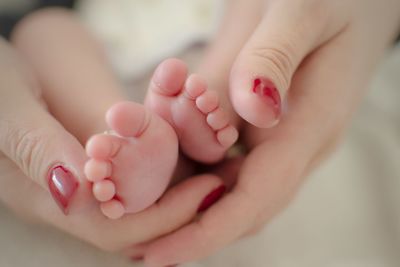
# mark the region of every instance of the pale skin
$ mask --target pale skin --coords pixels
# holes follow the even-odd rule
[[[168,185],[177,165],[178,153],[178,142],[184,154],[201,162],[214,163],[221,159],[228,148],[236,141],[238,134],[235,128],[230,125],[228,117],[219,106],[219,99],[215,92],[209,90],[202,78],[197,75],[187,75],[187,68],[182,61],[171,59],[164,62],[157,68],[151,81],[145,106],[132,102],[115,101],[105,114],[107,125],[102,131],[109,129],[113,134],[97,134],[89,139],[81,139],[81,143],[86,143],[86,152],[90,159],[85,165],[84,172],[88,180],[93,183],[93,195],[100,203],[101,210],[108,218],[117,219],[128,213],[134,213],[144,210],[160,198]],[[16,45],[35,70],[40,80],[44,81],[42,86],[45,99],[51,99],[50,111],[54,114],[60,114],[62,106],[79,101],[83,103],[94,96],[100,106],[115,99],[123,99],[118,83],[103,61],[100,65],[100,53],[89,52],[98,49],[91,37],[72,15],[64,11],[53,10],[26,21],[30,31],[21,29],[16,37]],[[74,115],[64,117],[59,117],[60,123],[69,126]],[[101,123],[89,121],[90,117],[84,120],[95,128]],[[53,22],[45,24],[41,18],[56,18]],[[76,101],[75,94],[85,91]],[[87,72],[83,74],[81,68],[76,68],[76,63]],[[71,54],[65,58],[65,51]],[[40,36],[34,33],[40,30]],[[78,132],[76,136],[85,136]]]
[[[127,215],[118,220],[111,220],[104,216],[98,206],[98,201],[92,197],[91,188],[83,173],[84,165],[87,160],[86,152],[77,138],[69,133],[53,116],[49,111],[50,104],[44,98],[38,81],[17,52],[6,41],[0,40],[0,51],[2,60],[0,66],[4,75],[1,85],[1,127],[2,132],[0,140],[1,149],[0,166],[2,172],[0,200],[21,216],[30,221],[49,224],[96,246],[104,250],[124,252],[128,257],[137,256],[138,251],[134,250],[132,246],[166,234],[187,223],[195,217],[204,197],[217,188],[221,186],[222,181],[215,175],[200,175],[174,186],[165,193],[161,199],[143,212]],[[62,162],[80,183],[68,208],[68,216],[62,213],[50,196],[46,177],[49,170],[57,162]],[[90,136],[94,132],[80,132],[81,136]],[[107,82],[107,76],[99,82]],[[71,113],[63,115],[70,117]],[[170,213],[171,209],[178,211]],[[83,128],[78,128],[76,133]]]
[[[156,201],[162,194],[168,186],[177,164],[178,152],[178,139],[182,150],[188,157],[204,162],[213,163],[221,159],[228,148],[236,141],[238,134],[235,128],[229,122],[228,117],[219,106],[218,96],[213,91],[208,91],[206,85],[201,78],[195,75],[186,76],[186,67],[181,61],[174,59],[163,61],[157,69],[151,83],[147,97],[147,110],[141,105],[131,102],[120,102],[112,106],[107,112],[106,119],[109,126],[116,134],[100,134],[93,137],[89,140],[86,146],[87,155],[91,158],[85,165],[85,173],[88,179],[93,182],[93,193],[97,200],[101,202],[101,209],[107,217],[115,219],[119,218],[126,212],[132,213],[142,211]],[[107,98],[108,91],[100,94]]]
[[[201,219],[176,231],[137,248],[145,257],[146,263],[150,266],[159,266],[195,260],[211,254],[220,248],[257,229],[263,225],[281,209],[292,197],[302,179],[315,164],[330,150],[362,95],[372,69],[396,32],[399,18],[399,3],[395,1],[388,1],[384,4],[372,1],[361,1],[341,2],[336,6],[323,1],[302,1],[311,4],[309,9],[301,10],[305,18],[314,19],[320,23],[321,19],[314,16],[315,8],[326,7],[332,16],[323,17],[323,21],[338,20],[344,22],[332,25],[348,25],[345,29],[341,28],[325,42],[316,41],[308,48],[310,55],[294,72],[294,76],[283,68],[278,76],[288,75],[291,81],[290,92],[287,99],[290,110],[282,116],[279,124],[271,130],[259,130],[245,124],[242,129],[248,146],[252,150],[245,160],[241,169],[238,181],[233,190],[203,215]],[[207,77],[215,84],[227,86],[226,71],[234,61],[241,46],[235,51],[230,51],[218,60],[221,67]],[[256,57],[257,53],[252,53],[251,45],[246,45],[233,65],[236,73],[241,73],[240,67],[248,68],[266,56]],[[258,21],[241,29],[242,34],[233,35],[217,41],[211,49],[210,55],[219,47],[225,47],[222,42],[237,43],[245,43]],[[278,7],[291,9],[293,1],[279,1],[283,4],[269,6],[267,15],[260,14],[260,18],[276,13],[276,19],[268,23],[274,25],[280,24],[285,25],[285,16],[280,15]],[[225,25],[230,25],[249,9],[236,9],[234,4],[230,13],[236,16],[227,16]],[[267,42],[256,34],[249,40],[259,40],[261,45],[282,48],[279,40]],[[5,193],[1,197],[13,203],[16,210],[21,210],[17,202]],[[18,188],[10,181],[8,189],[18,193]],[[234,91],[236,78],[232,77],[230,88]],[[247,64],[235,64],[248,58],[253,59]],[[285,32],[290,33],[291,27],[281,29]],[[384,17],[377,16],[376,11],[380,10]],[[238,0],[235,5],[247,5]],[[49,203],[44,193],[43,203]],[[83,239],[87,240],[87,235],[82,231]],[[299,56],[290,58],[294,63]],[[226,99],[222,99],[221,103],[230,103]],[[268,117],[273,124],[276,118]],[[297,51],[298,55],[307,50]],[[261,74],[269,76],[267,71]],[[229,105],[223,107],[229,111]],[[303,41],[296,39],[296,44]],[[149,240],[158,236],[154,234]],[[239,109],[238,113],[245,117]],[[247,120],[251,117],[249,112]],[[268,78],[275,81],[273,77]]]
[[[221,33],[210,48],[208,60],[202,66],[220,66],[211,73],[206,67],[200,73],[211,78],[212,82],[228,90],[233,107],[243,118],[257,126],[263,127],[276,124],[276,117],[267,115],[260,118],[259,114],[272,114],[270,105],[255,97],[251,89],[252,81],[247,73],[253,73],[273,80],[286,98],[288,109],[274,128],[264,130],[245,124],[242,137],[250,150],[241,167],[237,183],[232,191],[207,211],[201,219],[167,236],[148,244],[145,253],[145,260],[151,267],[200,259],[251,233],[255,233],[290,202],[302,181],[310,171],[318,165],[335,146],[364,93],[376,63],[399,32],[400,10],[400,1],[330,1],[314,0],[310,1],[259,1],[259,6],[251,8],[246,1],[235,1],[228,12]],[[243,47],[222,53],[223,57],[213,60],[221,48],[242,42]],[[311,42],[306,33],[320,32],[320,24],[328,25],[326,29]],[[300,29],[308,29],[304,36],[298,36]],[[222,77],[228,76],[230,71],[230,79],[224,85]],[[246,103],[239,104],[244,99],[254,102]],[[240,35],[237,29],[239,20],[241,28]],[[253,16],[254,21],[248,20],[252,12]],[[288,43],[293,45],[286,51]],[[250,39],[241,39],[244,35]]]

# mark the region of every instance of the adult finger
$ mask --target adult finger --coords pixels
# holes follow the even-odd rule
[[[232,68],[230,80],[230,96],[234,108],[241,117],[256,127],[267,128],[274,126],[279,120],[281,115],[284,101],[294,73],[300,64],[310,52],[331,38],[345,27],[347,21],[344,14],[337,12],[339,3],[328,1],[313,1],[291,0],[289,1],[273,1],[268,5],[265,16],[239,54]],[[335,17],[329,16],[334,13]]]
[[[296,93],[293,97],[293,110],[277,128],[273,135],[269,135],[267,140],[260,141],[247,157],[239,176],[239,180],[234,190],[204,214],[199,221],[194,222],[171,234],[154,241],[147,249],[145,259],[148,266],[162,266],[196,260],[211,254],[243,236],[256,227],[268,221],[285,206],[294,195],[310,167],[318,157],[319,153],[336,133],[339,123],[343,123],[354,108],[360,90],[350,90],[354,88],[362,88],[362,84],[352,76],[350,72],[343,71],[343,66],[366,71],[368,67],[361,67],[367,62],[359,62],[353,63],[350,55],[355,53],[356,47],[349,47],[344,36],[323,47],[315,53],[296,75],[294,87]],[[344,52],[339,55],[333,52],[338,49]],[[318,116],[315,116],[315,110],[319,110]],[[332,79],[337,82],[328,84]],[[339,94],[337,87],[341,87]]]
[[[17,61],[17,56],[6,42],[0,42],[0,50],[2,61],[0,65],[2,76],[0,87],[1,94],[0,103],[0,150],[20,168],[24,174],[50,193],[61,209],[66,213],[71,200],[78,188],[81,175],[80,169],[85,159],[84,151],[79,142],[66,131],[45,109],[33,89],[34,85],[21,63]]]

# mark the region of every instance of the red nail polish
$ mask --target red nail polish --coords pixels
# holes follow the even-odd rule
[[[281,98],[279,92],[273,83],[267,79],[263,78],[257,78],[254,80],[253,87],[253,92],[255,93],[267,101],[271,104],[275,113],[276,117],[279,117],[281,112]]]
[[[77,180],[69,170],[62,166],[58,165],[51,170],[48,177],[48,183],[49,189],[53,198],[66,216],[68,213],[68,209],[69,203],[72,197],[77,189],[79,185]]]
[[[197,211],[198,212],[202,212],[206,210],[221,198],[226,189],[225,185],[221,185],[212,191],[204,198]]]

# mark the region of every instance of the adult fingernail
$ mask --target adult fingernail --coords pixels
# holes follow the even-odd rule
[[[66,216],[68,213],[68,209],[70,201],[73,196],[79,185],[78,181],[70,171],[61,165],[57,165],[49,171],[48,183],[49,189],[53,198],[62,211]]]
[[[199,206],[197,212],[202,212],[206,210],[221,198],[224,193],[226,189],[225,185],[221,185],[210,192],[203,200]]]
[[[253,92],[260,96],[261,98],[271,106],[275,114],[276,118],[279,118],[281,113],[281,99],[280,94],[275,85],[269,80],[264,78],[259,77],[255,79],[254,78],[253,87]]]

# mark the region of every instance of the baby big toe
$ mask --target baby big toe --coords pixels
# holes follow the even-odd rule
[[[183,87],[185,80],[187,76],[187,67],[185,63],[177,59],[172,58],[164,61],[159,65],[154,73],[153,77],[151,82],[150,89],[154,93],[166,96],[175,96],[180,92]]]
[[[121,136],[126,137],[136,137],[141,135],[147,128],[150,122],[150,115],[143,105],[128,101],[124,102],[121,102],[114,105],[107,111],[106,118],[107,123],[115,132]]]

